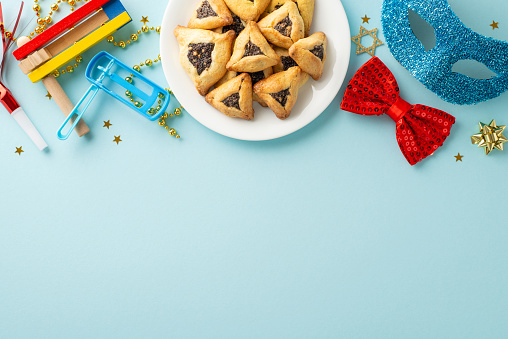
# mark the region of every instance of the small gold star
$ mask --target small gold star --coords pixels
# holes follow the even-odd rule
[[[149,23],[148,17],[146,17],[142,16],[142,20],[140,20],[141,23],[142,21],[145,26],[148,21]]]
[[[47,97],[50,101],[52,98],[52,97],[50,93],[48,92],[50,91],[47,91],[47,95],[44,97]]]
[[[368,24],[370,19],[372,18],[368,18],[366,14],[365,17],[361,18],[363,21],[363,23],[367,23]]]
[[[15,153],[19,153],[17,154],[21,155],[21,153],[25,152],[22,150],[22,146],[18,148],[17,146],[16,149]]]
[[[108,130],[111,125],[112,127],[112,124],[110,122],[110,120],[106,121],[104,121],[104,126],[102,127],[106,127]]]
[[[356,44],[357,44],[357,48],[356,55],[361,54],[365,52],[367,52],[369,55],[374,56],[376,47],[383,45],[383,42],[377,38],[377,34],[378,30],[377,28],[374,29],[369,31],[367,30],[362,26],[360,26],[360,32],[358,36],[352,37],[352,41]],[[362,45],[361,43],[362,37],[367,36],[367,35],[371,36],[373,39],[373,45],[367,48]]]
[[[498,26],[499,22],[492,21],[494,22],[490,25],[488,26],[491,26],[493,30],[497,28],[498,30],[499,28]]]
[[[453,156],[456,158],[456,162],[461,161],[462,163],[462,158],[465,156],[460,155],[460,154],[459,152],[457,156]]]
[[[120,139],[120,136],[117,137],[116,135],[115,138],[113,141],[114,142],[116,142],[118,146],[119,142],[123,141]]]
[[[471,140],[473,144],[478,144],[478,147],[484,147],[486,155],[487,155],[495,149],[503,151],[503,144],[508,142],[508,139],[502,134],[506,128],[506,126],[498,126],[494,119],[487,125],[481,122],[479,124],[480,132],[472,136]]]

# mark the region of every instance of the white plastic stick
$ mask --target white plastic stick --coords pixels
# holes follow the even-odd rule
[[[41,151],[47,148],[48,146],[44,140],[30,120],[25,113],[21,107],[17,108],[11,115],[17,122],[34,143]]]

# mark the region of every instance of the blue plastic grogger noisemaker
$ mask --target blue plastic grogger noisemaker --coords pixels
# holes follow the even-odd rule
[[[164,113],[170,102],[170,95],[168,91],[154,83],[133,69],[106,52],[102,51],[95,56],[90,62],[86,71],[86,77],[92,84],[91,86],[72,111],[58,131],[57,135],[60,140],[67,140],[70,135],[99,91],[101,89],[151,121],[155,121]],[[147,91],[151,93],[147,95],[144,91],[133,85],[132,79],[141,80],[145,87],[148,85]],[[117,84],[127,92],[120,95],[110,89],[113,85],[118,88]],[[72,125],[69,131],[64,135],[63,131],[68,122],[72,120]],[[123,77],[118,74],[121,71],[126,74]],[[91,94],[90,98],[85,102],[86,98]],[[84,108],[80,111],[80,109],[84,102]]]

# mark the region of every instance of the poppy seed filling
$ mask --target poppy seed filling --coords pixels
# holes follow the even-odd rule
[[[259,55],[263,55],[263,53],[260,48],[249,40],[245,47],[245,51],[243,57]]]
[[[222,32],[223,34],[229,31],[229,30],[233,30],[236,34],[237,36],[242,32],[245,27],[239,17],[233,14],[233,23],[230,25],[225,26],[222,28]]]
[[[283,35],[287,37],[291,36],[292,22],[288,15],[285,18],[276,25],[274,27],[275,31],[276,30]]]
[[[323,61],[324,55],[324,49],[323,45],[316,45],[310,52],[312,53],[322,61]]]
[[[214,43],[196,43],[198,44],[190,43],[188,53],[188,58],[192,65],[196,68],[198,75],[201,75],[201,73],[210,67],[212,62],[212,53],[214,49],[215,45]]]
[[[289,56],[282,56],[280,57],[284,72],[285,70],[286,72],[289,68],[294,67],[299,65]]]
[[[212,8],[210,4],[207,0],[204,0],[200,8],[198,8],[197,13],[197,18],[200,19],[206,18],[209,17],[215,17],[219,16],[217,14]]]
[[[239,105],[240,95],[239,93],[235,93],[225,98],[222,102],[225,106],[230,107],[237,108],[235,109],[241,110]]]
[[[280,103],[282,107],[285,107],[287,103],[287,99],[290,93],[289,89],[289,88],[276,93],[270,93],[270,94],[276,101]]]
[[[259,72],[250,73],[251,78],[252,82],[252,85],[254,85],[258,82],[264,79],[265,79],[264,71],[257,71]]]

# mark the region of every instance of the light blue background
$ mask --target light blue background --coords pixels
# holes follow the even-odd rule
[[[40,153],[5,111],[0,118],[0,338],[508,338],[508,266],[506,206],[508,151],[487,157],[469,141],[479,121],[508,124],[508,94],[473,107],[460,107],[445,103],[430,92],[396,62],[385,44],[375,52],[394,72],[406,101],[430,105],[453,114],[457,119],[450,138],[434,156],[413,168],[407,164],[396,143],[393,122],[387,117],[362,117],[338,110],[343,89],[323,115],[306,128],[284,139],[256,143],[231,140],[206,129],[186,113],[172,122],[183,138],[177,141],[155,123],[150,123],[102,94],[85,119],[93,130],[91,137],[60,142],[54,135],[64,118],[53,101],[46,99],[43,84],[32,85],[9,58],[7,79],[11,89],[50,145],[50,152]],[[464,23],[482,34],[505,40],[508,32],[508,4],[501,0],[451,0],[451,4]],[[372,18],[366,29],[378,27],[383,41],[380,19],[381,0],[343,0],[355,36],[365,14]],[[124,51],[103,43],[84,55],[86,62],[100,49],[107,49],[131,65],[158,54],[156,33]],[[151,24],[161,23],[166,1],[123,1],[136,21],[115,36],[125,39],[140,26],[141,15],[148,15]],[[75,102],[88,86],[81,66],[73,76],[60,79]],[[356,56],[354,44],[348,78],[369,58],[367,54]],[[165,86],[160,65],[143,73]],[[15,0],[1,2],[12,19]],[[28,1],[23,23],[33,15]],[[488,27],[492,20],[500,22],[498,31]],[[113,122],[110,131],[102,127],[104,119]],[[465,156],[462,163],[454,160],[458,151]],[[19,156],[13,152],[21,145],[26,152]],[[118,145],[111,140],[119,134],[123,141]],[[333,0],[317,0],[319,6]],[[51,2],[41,1],[45,9]]]

